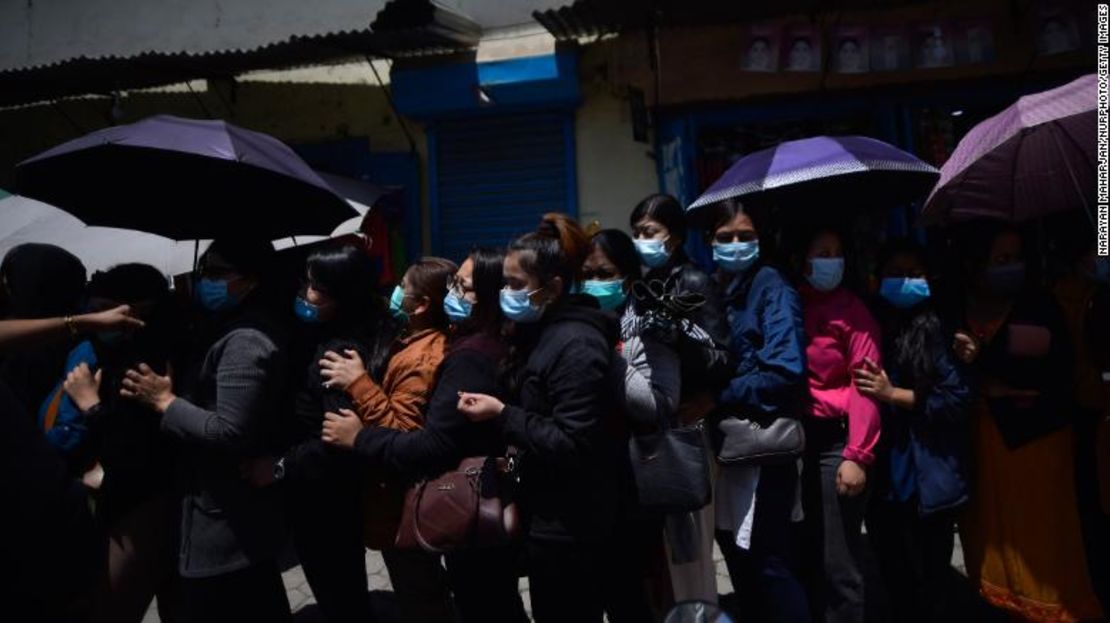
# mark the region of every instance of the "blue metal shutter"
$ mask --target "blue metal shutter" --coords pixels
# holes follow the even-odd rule
[[[437,123],[432,134],[432,247],[437,254],[455,260],[463,259],[474,245],[504,246],[515,237],[534,229],[543,213],[555,211],[576,215],[576,197],[572,115],[568,112],[544,112],[444,121]]]

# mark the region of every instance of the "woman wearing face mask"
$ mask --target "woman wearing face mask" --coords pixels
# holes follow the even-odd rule
[[[680,390],[680,364],[677,350],[644,332],[644,317],[629,298],[632,286],[639,281],[639,261],[632,240],[621,231],[610,229],[594,234],[582,271],[582,292],[596,298],[602,309],[619,314],[621,327],[616,361],[623,384],[620,405],[620,417],[611,420],[625,449],[630,435],[651,433],[659,430],[661,421],[673,426]],[[612,569],[610,586],[606,593],[606,612],[611,622],[658,620],[671,604],[671,587],[663,552],[663,514],[638,507],[631,463],[626,452],[621,458],[627,469],[622,480],[618,526],[610,554]]]
[[[580,226],[565,215],[548,213],[535,233],[528,234],[511,243],[504,264],[506,287],[501,293],[501,309],[515,325],[508,364],[509,404],[491,395],[461,392],[457,407],[475,422],[491,421],[508,442],[521,450],[521,501],[527,517],[527,544],[533,616],[538,623],[601,623],[603,616],[604,594],[609,582],[602,572],[607,540],[612,536],[617,498],[617,442],[602,424],[613,408],[612,356],[618,332],[611,316],[599,311],[592,296],[568,294],[569,285],[576,281],[588,250],[588,240]]]
[[[1016,230],[992,223],[970,224],[961,250],[965,258],[966,304],[961,317],[968,340],[958,343],[958,354],[973,361],[981,398],[972,409],[974,471],[971,477],[974,494],[960,524],[968,576],[990,603],[1030,620],[1099,620],[1103,614],[1088,573],[1077,508],[1072,420],[1074,407],[1073,358],[1066,325],[1058,306],[1047,294],[1031,285],[1026,278],[1022,238]]]
[[[390,311],[404,326],[402,334],[394,341],[384,374],[379,382],[367,370],[358,351],[327,351],[319,362],[319,373],[325,387],[344,391],[354,403],[348,412],[355,414],[355,421],[347,421],[348,427],[377,427],[402,431],[413,431],[423,427],[425,409],[434,387],[437,372],[444,357],[448,334],[448,320],[444,306],[447,285],[457,272],[456,264],[441,258],[425,257],[410,266],[391,296]],[[381,469],[371,469],[366,485],[365,516],[365,542],[368,547],[382,551],[404,620],[437,622],[451,620],[447,583],[438,557],[418,550],[404,551],[392,548],[400,518],[405,484]],[[314,434],[320,436],[321,424],[317,421]],[[343,411],[333,407],[331,419]]]
[[[807,341],[806,353],[809,399],[806,414],[806,448],[803,475],[803,495],[807,529],[812,545],[810,603],[815,613],[823,611],[826,622],[862,622],[864,617],[864,584],[861,564],[864,544],[861,529],[866,507],[867,470],[874,461],[880,430],[880,416],[876,399],[860,393],[852,381],[852,371],[869,364],[881,367],[879,327],[862,301],[842,285],[845,263],[842,237],[832,230],[820,230],[810,237],[802,270],[805,281],[798,289],[802,297]]]
[[[105,310],[128,304],[146,325],[139,331],[100,331],[71,351],[65,369],[69,372],[43,404],[44,420],[53,423],[46,436],[65,453],[76,476],[84,473],[84,484],[94,491],[97,519],[107,533],[107,585],[97,601],[96,621],[140,621],[157,591],[160,612],[171,618],[174,601],[171,589],[174,565],[171,523],[175,513],[171,495],[172,455],[160,432],[158,419],[145,406],[121,399],[118,389],[127,369],[149,360],[164,369],[174,352],[168,281],[156,268],[141,264],[124,264],[94,275],[88,287],[90,309]]]
[[[292,416],[289,427],[291,446],[278,459],[265,458],[248,465],[248,476],[256,487],[279,483],[285,499],[297,555],[325,621],[363,621],[370,618],[362,536],[361,488],[363,480],[360,468],[349,455],[331,449],[318,438],[325,412],[353,406],[350,397],[339,387],[324,387],[320,380],[320,360],[327,351],[359,353],[366,361],[383,361],[388,354],[389,338],[394,332],[380,300],[369,286],[376,279],[372,261],[363,248],[348,245],[314,252],[307,259],[303,287],[291,306],[298,321],[291,356],[295,384],[292,397]]]
[[[148,361],[126,372],[120,393],[161,413],[161,430],[179,442],[178,462],[184,488],[178,566],[181,577],[183,616],[186,621],[251,620],[290,621],[289,606],[276,559],[283,538],[281,506],[275,490],[254,488],[242,478],[242,466],[245,460],[271,453],[278,442],[280,404],[287,367],[283,352],[286,330],[267,278],[275,256],[270,241],[249,239],[216,239],[201,260],[197,297],[213,329],[195,377],[189,374],[161,375],[152,368],[162,362]],[[180,385],[187,393],[179,398]]]
[[[498,368],[506,353],[502,335],[503,318],[498,299],[503,285],[503,251],[477,248],[460,266],[443,303],[444,310],[454,327],[425,412],[423,428],[407,431],[377,426],[366,427],[351,409],[329,414],[323,428],[323,441],[336,446],[354,450],[359,457],[373,464],[414,479],[435,477],[456,466],[465,457],[505,455],[505,444],[498,430],[491,423],[473,424],[457,409],[458,393],[464,389],[499,395]],[[498,549],[462,550],[444,555],[446,567],[456,609],[463,623],[494,621],[517,623],[527,620],[517,587],[516,550],[513,546]]]
[[[678,201],[669,195],[652,195],[640,202],[630,215],[630,224],[636,249],[647,270],[643,277],[647,282],[657,281],[665,283],[669,294],[690,293],[704,297],[704,303],[694,311],[689,319],[712,337],[711,343],[674,338],[682,359],[684,373],[680,414],[685,423],[705,416],[712,404],[712,396],[730,373],[727,344],[729,335],[718,286],[711,278],[692,263],[683,249],[687,228],[686,215]]]
[[[882,325],[885,370],[869,360],[853,374],[858,392],[883,404],[882,439],[873,469],[873,492],[867,516],[867,534],[880,564],[881,576],[889,595],[891,620],[933,622],[948,619],[949,592],[956,512],[968,501],[967,469],[969,457],[967,417],[973,399],[968,371],[950,352],[951,332],[944,327],[934,307],[922,249],[908,240],[891,241],[879,254],[880,287],[875,308]]]
[[[805,347],[802,312],[798,294],[780,272],[761,259],[768,249],[761,249],[761,234],[767,227],[756,227],[756,214],[733,199],[709,208],[707,237],[712,240],[713,254],[723,278],[724,294],[731,331],[731,350],[736,363],[734,374],[716,400],[722,409],[742,417],[786,417],[798,415],[805,389]],[[749,467],[723,466],[719,472],[714,493],[719,543],[745,615],[755,620],[800,623],[810,620],[806,595],[795,576],[791,559],[792,523],[799,479],[795,464]]]

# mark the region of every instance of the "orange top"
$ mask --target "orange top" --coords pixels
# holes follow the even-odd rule
[[[444,357],[447,335],[436,329],[427,329],[398,340],[381,385],[364,374],[346,390],[355,403],[355,409],[366,426],[376,425],[404,431],[419,429],[423,424],[423,410],[431,391],[437,370]]]

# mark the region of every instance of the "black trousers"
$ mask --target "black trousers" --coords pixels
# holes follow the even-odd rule
[[[607,579],[602,572],[604,561],[603,547],[599,545],[529,539],[527,545],[530,590],[534,623],[602,623],[604,607],[603,595]]]
[[[527,623],[528,619],[519,592],[519,578],[518,569],[521,552],[517,546],[474,550],[464,550],[448,554],[444,557],[449,583],[454,595],[454,603],[461,623]]]
[[[805,513],[807,547],[810,557],[806,564],[812,620],[830,623],[863,623],[865,616],[865,587],[862,564],[865,544],[862,529],[867,503],[867,490],[854,497],[841,496],[836,489],[836,480],[847,438],[846,422],[842,420],[820,420],[811,417],[806,424],[806,449],[803,473],[803,502]]]
[[[341,484],[314,483],[298,484],[291,483],[286,496],[288,514],[293,528],[293,540],[296,553],[325,623],[365,622],[372,621],[365,564],[365,555],[360,495],[357,481],[348,481]]]
[[[951,560],[954,544],[955,515],[944,512],[924,517],[918,514],[916,501],[900,502],[875,498],[870,504],[867,519],[869,540],[877,558],[882,581],[886,589],[890,606],[889,620],[926,623],[946,621],[950,615]]]
[[[181,580],[182,600],[182,620],[192,623],[240,623],[244,621],[263,621],[279,623],[292,623],[292,617],[284,586],[276,562],[256,565],[239,571],[208,578],[185,578]]]
[[[795,504],[798,475],[796,463],[783,465],[761,466],[757,494],[750,549],[745,552],[735,544],[736,535],[726,531],[717,531],[716,538],[738,596],[741,620],[748,621],[786,623],[806,623],[809,619],[809,608],[807,596],[795,571],[794,554],[791,544],[795,526],[791,521],[792,511]]]
[[[649,595],[649,588],[662,569],[666,568],[663,547],[663,516],[651,513],[630,511],[618,524],[614,534],[606,549],[606,584],[604,592],[604,607],[610,623],[639,623],[653,621],[658,617],[652,608],[653,601]]]

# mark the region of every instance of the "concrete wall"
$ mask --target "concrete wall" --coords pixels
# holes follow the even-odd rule
[[[628,100],[606,80],[605,49],[585,49],[581,64],[583,103],[576,115],[575,129],[579,214],[581,222],[587,225],[596,220],[602,228],[628,229],[628,216],[634,206],[647,195],[658,192],[659,184],[651,143],[636,142],[633,138],[632,122]]]

